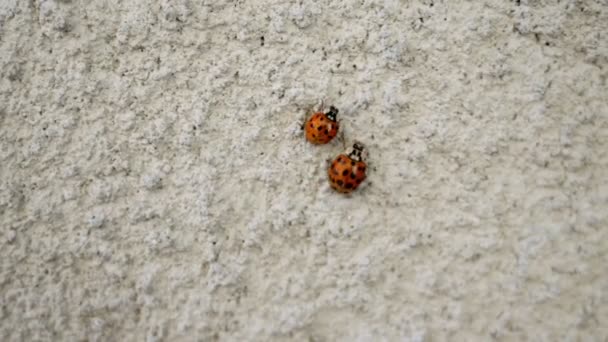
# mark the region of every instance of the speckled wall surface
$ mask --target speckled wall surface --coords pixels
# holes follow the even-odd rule
[[[215,341],[356,341],[531,340],[538,341],[606,341],[608,334],[608,3],[604,1],[456,1],[289,1],[0,0],[0,341]],[[338,140],[320,147],[306,143],[300,127],[307,109],[322,102],[337,105],[347,144],[360,139],[370,149],[368,180],[350,197],[334,193],[327,183],[327,161],[345,149]]]

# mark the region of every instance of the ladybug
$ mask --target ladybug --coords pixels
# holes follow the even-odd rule
[[[359,142],[355,142],[350,150],[342,154],[335,158],[328,169],[328,174],[330,185],[333,189],[341,193],[350,193],[356,189],[366,178],[366,172],[367,166],[365,159],[367,153],[363,145]]]
[[[336,120],[338,112],[337,108],[332,105],[327,113],[319,112],[312,115],[308,120],[305,125],[306,136],[307,140],[313,144],[325,144],[329,142],[337,135],[339,128],[339,124]]]

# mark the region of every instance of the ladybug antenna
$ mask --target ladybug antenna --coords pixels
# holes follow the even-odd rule
[[[330,106],[330,108],[326,115],[331,121],[336,121],[337,115],[339,112],[339,111],[336,107],[332,106]]]

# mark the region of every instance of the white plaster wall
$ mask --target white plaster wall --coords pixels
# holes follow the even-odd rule
[[[608,3],[604,1],[327,0],[317,1],[95,0],[0,0],[0,341],[213,341],[427,341],[460,340],[606,341],[608,337]],[[326,161],[344,150],[338,141],[318,148],[305,142],[300,127],[306,109],[323,101],[338,106],[347,143],[360,139],[370,150],[368,182],[348,198],[330,191],[325,175]]]

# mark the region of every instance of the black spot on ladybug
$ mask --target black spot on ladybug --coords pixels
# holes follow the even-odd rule
[[[344,170],[342,173],[343,176],[347,176],[349,172],[348,170]]]
[[[338,180],[337,183],[340,187],[341,186],[343,185],[343,181],[342,180]]]
[[[356,177],[354,173],[351,173],[350,176],[351,179],[355,179]]]
[[[364,167],[360,167],[360,170],[363,174],[365,172],[366,168]]]
[[[324,128],[322,126],[318,126],[317,129],[319,131],[320,131]]]
[[[324,117],[322,115],[320,118],[320,121],[324,121]]]
[[[327,136],[329,133],[329,132],[326,128],[325,133]]]
[[[313,128],[314,128],[313,123],[310,123],[310,127]]]
[[[350,189],[354,186],[353,185],[352,183],[348,183],[344,186],[348,189]]]
[[[311,135],[313,136],[311,137],[316,138],[316,135],[314,134]]]
[[[356,182],[358,184],[360,184],[362,181],[362,179],[357,179]]]
[[[351,166],[355,166],[355,162],[351,160]]]

